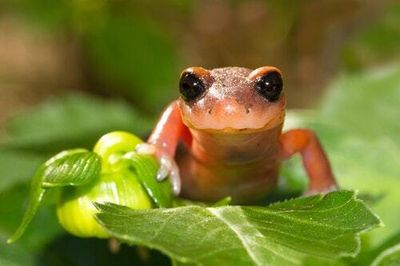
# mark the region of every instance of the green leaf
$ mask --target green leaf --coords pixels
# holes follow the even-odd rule
[[[131,162],[130,167],[131,170],[136,172],[136,177],[154,202],[157,207],[164,208],[172,206],[172,201],[171,186],[168,180],[159,183],[156,179],[156,174],[159,168],[159,165],[154,156],[148,155],[138,154],[135,152],[129,152],[123,157]]]
[[[76,149],[74,150],[64,151],[55,156],[45,163],[45,170],[43,174],[42,185],[43,188],[47,188],[65,186],[78,186],[87,184],[99,176],[101,169],[101,159],[96,153],[87,151],[82,149]]]
[[[400,243],[388,249],[383,252],[372,262],[371,266],[395,266],[400,265]]]
[[[337,191],[324,196],[320,195],[292,200],[266,207],[227,206],[214,208],[206,208],[195,206],[167,209],[135,210],[112,204],[102,205],[98,204],[99,212],[96,217],[106,229],[114,236],[124,242],[143,245],[160,250],[174,259],[186,263],[196,263],[202,265],[299,265],[311,256],[333,259],[343,256],[355,256],[359,250],[359,233],[380,225],[380,221],[361,201],[356,199],[353,191]]]
[[[90,152],[80,149],[76,149],[59,153],[40,166],[35,175],[31,184],[30,199],[28,206],[21,223],[14,234],[9,238],[8,243],[12,243],[20,238],[35,215],[46,192],[47,192],[46,188],[65,186],[77,186],[86,184],[98,177],[100,173],[101,167],[99,156],[92,152]]]

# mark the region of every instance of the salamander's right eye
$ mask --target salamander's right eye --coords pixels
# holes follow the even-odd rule
[[[205,87],[203,83],[200,78],[197,77],[194,73],[188,72],[184,72],[181,77],[179,84],[180,93],[185,102],[190,102],[194,101],[198,99],[203,95],[205,91]]]
[[[261,94],[264,98],[271,102],[272,102],[276,101],[279,97],[281,93],[283,87],[283,83],[281,75],[278,71],[270,71],[262,76],[256,81],[255,88],[257,92]]]

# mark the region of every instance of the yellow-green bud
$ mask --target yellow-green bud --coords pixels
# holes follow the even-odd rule
[[[81,237],[92,237],[107,238],[109,236],[101,226],[97,222],[93,215],[98,211],[93,204],[94,202],[103,203],[108,202],[126,206],[135,209],[144,209],[151,208],[151,201],[137,180],[135,175],[126,171],[120,173],[106,174],[102,174],[100,178],[95,184],[91,184],[79,187],[70,187],[63,190],[57,208],[57,216],[62,226],[71,234]]]
[[[127,132],[120,131],[116,131],[107,134],[101,137],[94,147],[93,151],[99,155],[102,159],[102,171],[105,172],[112,170],[110,168],[122,155],[126,153],[134,150],[137,144],[144,142],[134,135]]]
[[[71,234],[81,237],[94,237],[105,238],[109,237],[108,233],[97,223],[94,216],[97,211],[93,203],[113,203],[126,206],[135,209],[142,209],[151,208],[151,200],[139,182],[135,174],[124,167],[124,163],[119,160],[124,153],[134,150],[135,146],[142,141],[134,135],[124,132],[112,132],[102,137],[95,146],[94,151],[102,157],[102,169],[100,177],[89,184],[77,187],[67,187],[63,189],[57,207],[57,216],[62,226]]]

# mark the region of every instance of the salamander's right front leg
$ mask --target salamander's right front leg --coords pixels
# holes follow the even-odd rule
[[[179,170],[175,162],[174,158],[177,146],[180,140],[183,140],[186,144],[190,144],[191,140],[191,136],[187,128],[182,121],[180,112],[178,102],[174,100],[163,113],[156,126],[149,138],[147,143],[139,144],[136,149],[139,153],[154,154],[158,159],[160,164],[160,168],[157,174],[157,180],[161,181],[162,180],[169,176],[172,184],[174,193],[178,195],[181,188],[181,184]]]
[[[309,186],[308,191],[304,194],[314,194],[320,192],[328,192],[332,190],[337,189],[337,185],[327,157],[315,134],[311,130],[305,129],[294,129],[282,134],[280,139],[281,153],[282,159],[286,159],[296,153],[300,153],[302,157],[304,166],[309,176]]]

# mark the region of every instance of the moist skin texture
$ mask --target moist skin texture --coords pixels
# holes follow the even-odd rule
[[[211,70],[201,78],[207,90],[198,101],[187,103],[180,99],[179,104],[183,122],[189,129],[192,136],[192,142],[185,154],[177,157],[182,179],[182,195],[189,198],[214,201],[230,195],[236,203],[256,201],[265,195],[276,185],[279,167],[279,138],[281,133],[285,110],[285,97],[283,92],[277,101],[270,102],[260,95],[254,88],[258,70],[253,71],[245,68],[230,67]],[[266,70],[278,70],[272,67]]]

